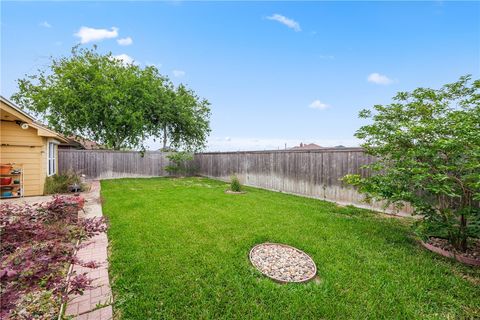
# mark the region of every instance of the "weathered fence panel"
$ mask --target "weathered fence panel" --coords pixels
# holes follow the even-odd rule
[[[61,173],[70,170],[83,174],[92,179],[120,178],[125,177],[146,177],[163,176],[167,175],[165,168],[168,164],[167,153],[157,152],[145,152],[143,156],[140,152],[128,151],[92,150],[63,150],[59,149],[58,162],[59,172]]]
[[[347,174],[360,174],[364,176],[370,174],[362,166],[370,163],[375,159],[367,154],[361,148],[334,148],[304,151],[269,151],[235,152],[204,153],[196,154],[194,162],[201,175],[227,181],[233,173],[246,185],[317,198],[342,204],[352,204],[358,206],[382,210],[384,203],[380,202],[367,205],[364,201],[364,197],[353,188],[342,183],[341,178]],[[407,207],[399,212],[393,208],[384,209],[386,212],[403,214],[411,212],[411,208]]]
[[[368,205],[363,201],[364,197],[351,187],[344,185],[340,179],[347,174],[361,173],[364,177],[369,174],[362,166],[375,160],[360,148],[333,148],[304,151],[262,151],[203,153],[196,154],[192,164],[200,175],[222,180],[229,181],[232,174],[236,174],[243,184],[267,189],[317,198],[342,204],[350,204],[379,210],[383,210],[383,203],[379,202]],[[167,153],[155,152],[146,152],[142,158],[141,152],[125,151],[95,150],[59,150],[59,172],[73,170],[93,179],[166,176],[165,168],[168,164]],[[394,213],[408,213],[412,210],[408,206],[399,212]],[[385,212],[394,212],[393,208],[388,208]]]

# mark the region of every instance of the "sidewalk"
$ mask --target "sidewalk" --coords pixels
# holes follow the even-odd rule
[[[78,274],[87,273],[88,278],[93,279],[92,284],[93,288],[85,291],[82,295],[73,295],[69,296],[65,312],[65,316],[72,316],[78,320],[103,320],[112,319],[113,315],[112,308],[112,296],[108,273],[108,256],[107,251],[108,245],[108,241],[106,233],[102,233],[82,243],[82,247],[78,250],[77,255],[78,259],[87,262],[92,260],[97,262],[100,266],[94,269],[84,267],[77,265],[73,265],[73,270]],[[100,181],[92,181],[91,188],[89,192],[82,194],[85,199],[84,213],[83,217],[89,218],[102,216],[102,210],[100,196]]]

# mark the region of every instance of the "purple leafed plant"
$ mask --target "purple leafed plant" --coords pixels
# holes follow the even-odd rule
[[[96,263],[79,261],[74,256],[77,241],[85,239],[105,231],[107,227],[106,220],[102,218],[79,219],[78,212],[83,209],[84,199],[80,197],[64,196],[55,196],[51,201],[37,205],[31,205],[0,204],[0,235],[1,239],[0,250],[0,285],[1,303],[0,318],[4,319],[15,313],[20,309],[25,313],[25,306],[22,306],[22,301],[29,301],[23,297],[43,291],[52,293],[60,306],[69,293],[81,293],[90,286],[91,281],[84,274],[72,276],[69,287],[65,282],[68,266],[73,262],[89,268],[99,267]],[[43,319],[38,310],[33,310],[36,319]],[[30,305],[26,310],[32,310]]]

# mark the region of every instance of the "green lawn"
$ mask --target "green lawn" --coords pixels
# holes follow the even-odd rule
[[[114,312],[123,319],[431,319],[480,318],[480,271],[451,261],[424,250],[416,243],[409,220],[383,217],[365,210],[339,206],[322,201],[251,188],[243,195],[224,194],[227,184],[203,178],[174,179],[154,178],[150,179],[126,179],[102,181],[103,208],[110,221],[109,237],[110,245],[110,272],[115,300]],[[266,241],[284,243],[295,246],[309,254],[317,264],[319,280],[303,284],[278,284],[263,276],[252,267],[248,259],[249,250],[256,244]]]

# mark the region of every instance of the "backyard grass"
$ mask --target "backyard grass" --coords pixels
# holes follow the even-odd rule
[[[110,273],[115,301],[114,312],[123,319],[468,319],[480,318],[480,270],[466,267],[426,251],[416,243],[409,220],[385,217],[368,211],[349,207],[339,207],[332,203],[246,187],[247,194],[240,195],[225,194],[227,183],[201,178],[170,179],[166,178],[126,179],[102,181],[103,210],[110,220],[109,238],[110,244]],[[266,241],[284,243],[294,246],[308,253],[317,264],[319,280],[303,284],[278,284],[265,277],[253,268],[248,259],[249,250],[256,244]]]

